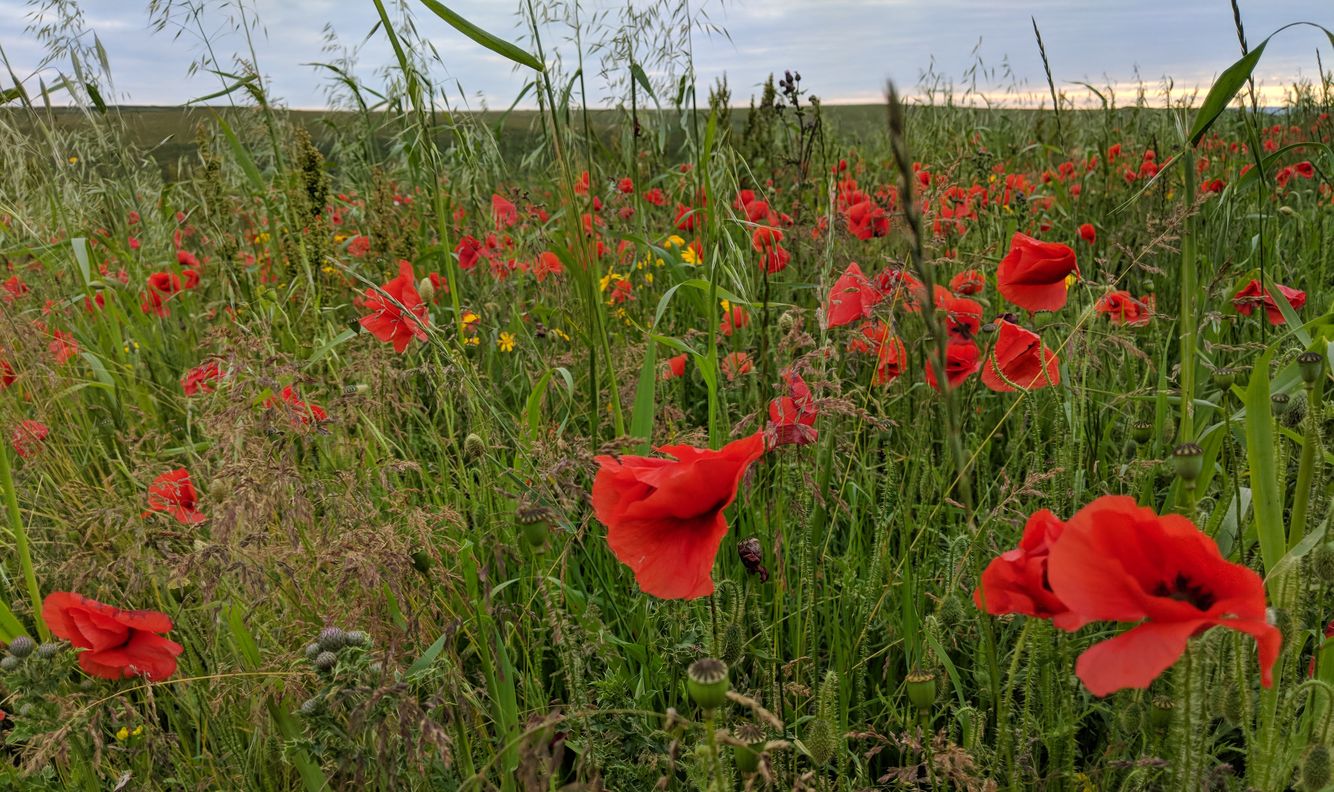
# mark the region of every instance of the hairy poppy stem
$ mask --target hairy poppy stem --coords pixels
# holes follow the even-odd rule
[[[0,485],[3,489],[6,510],[11,531],[14,536],[21,567],[31,603],[34,623],[40,636],[44,641],[49,639],[50,635],[41,614],[42,599],[32,560],[28,538],[19,510],[15,486],[14,484],[8,448],[0,444]]]

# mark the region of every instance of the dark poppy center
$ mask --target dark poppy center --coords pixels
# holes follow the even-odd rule
[[[1164,597],[1187,603],[1202,611],[1208,611],[1213,605],[1216,599],[1207,589],[1200,585],[1194,583],[1182,573],[1177,573],[1176,577],[1170,584],[1166,582],[1159,582],[1153,591],[1154,596]]]

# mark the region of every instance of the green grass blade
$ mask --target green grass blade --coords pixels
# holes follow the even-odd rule
[[[1287,549],[1283,518],[1283,505],[1274,453],[1273,423],[1270,396],[1269,365],[1273,349],[1266,351],[1255,364],[1244,396],[1246,450],[1253,500],[1253,508],[1264,567],[1267,571],[1275,569]]]
[[[475,42],[512,61],[531,68],[539,72],[545,71],[544,65],[531,54],[511,43],[497,37],[478,27],[436,0],[421,0],[426,7],[457,30],[470,38]]]

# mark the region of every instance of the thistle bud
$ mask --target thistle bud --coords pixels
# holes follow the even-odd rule
[[[327,652],[334,652],[344,647],[347,643],[347,635],[342,629],[330,626],[321,630],[316,640],[321,649]]]
[[[916,669],[908,674],[905,680],[908,696],[912,705],[920,711],[925,712],[933,708],[937,695],[937,681],[933,672]]]
[[[436,295],[436,289],[434,284],[429,277],[423,277],[419,282],[417,286],[418,293],[424,303],[429,303],[433,302]]]
[[[1271,406],[1274,415],[1279,416],[1283,415],[1288,412],[1291,406],[1291,398],[1288,394],[1282,393],[1274,393],[1271,397]]]
[[[345,645],[352,647],[365,647],[370,645],[371,641],[369,634],[363,631],[358,630],[356,631],[350,631],[345,634]]]
[[[1192,443],[1185,443],[1177,446],[1173,451],[1172,455],[1177,475],[1188,485],[1192,486],[1203,470],[1203,450],[1199,445]]]
[[[60,643],[52,642],[46,642],[37,647],[37,656],[39,659],[48,660],[52,659],[59,654],[61,647]]]
[[[314,661],[317,656],[323,651],[319,643],[310,643],[305,649],[304,653],[306,658],[311,661]]]
[[[331,651],[322,651],[314,659],[313,664],[318,670],[326,672],[331,671],[335,666],[337,662],[337,655]]]
[[[304,717],[311,717],[316,715],[321,711],[322,707],[321,701],[317,698],[312,697],[303,701],[298,710],[299,714]]]
[[[1137,422],[1132,425],[1131,435],[1134,442],[1138,445],[1143,445],[1149,442],[1152,436],[1153,425],[1148,422],[1142,421]]]
[[[1308,385],[1312,385],[1319,379],[1323,368],[1323,358],[1318,352],[1309,351],[1298,355],[1297,360],[1301,378]]]
[[[8,655],[1,659],[0,660],[0,671],[9,672],[16,670],[20,666],[21,662],[19,658],[12,655]]]
[[[702,709],[713,710],[723,705],[729,688],[728,667],[723,661],[712,658],[705,658],[692,662],[687,671],[687,689],[692,700]]]
[[[36,648],[36,644],[33,639],[25,635],[21,635],[13,639],[8,646],[8,652],[12,655],[19,658],[25,658],[32,654]]]

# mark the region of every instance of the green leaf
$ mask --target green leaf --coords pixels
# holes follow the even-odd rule
[[[241,78],[220,90],[199,97],[193,98],[185,102],[185,106],[193,105],[231,94],[235,91],[243,88],[258,78],[253,74]]]
[[[646,74],[640,65],[636,62],[632,62],[630,67],[633,80],[650,96],[656,107],[660,108],[660,104]]]
[[[0,640],[8,642],[19,636],[27,635],[27,631],[6,603],[0,599]]]
[[[481,29],[436,0],[420,0],[426,7],[457,30],[484,47],[515,62],[529,67],[539,72],[545,72],[544,65],[528,52]]]
[[[261,658],[257,643],[244,622],[244,613],[242,608],[234,604],[230,604],[225,607],[225,618],[237,653],[242,659],[246,668],[251,670],[259,668],[261,664]]]
[[[1256,361],[1244,396],[1246,449],[1253,500],[1253,510],[1265,571],[1275,570],[1287,547],[1283,516],[1283,501],[1279,486],[1274,451],[1273,423],[1270,394],[1269,364],[1274,351],[1271,347]]]
[[[405,673],[405,677],[409,678],[424,671],[433,663],[443,650],[447,636],[443,634],[418,658],[412,663]]]
[[[250,182],[253,188],[262,193],[264,189],[264,183],[261,173],[246,149],[228,123],[221,116],[217,116],[217,121],[226,138],[235,158]]]
[[[1197,145],[1207,131],[1226,109],[1234,97],[1251,76],[1270,39],[1266,39],[1253,50],[1245,55],[1225,70],[1211,88],[1196,114],[1189,133],[1189,141],[1192,146]]]
[[[71,242],[76,260],[79,266],[80,271],[85,289],[91,284],[91,267],[87,247],[87,238],[79,237],[71,239]]]
[[[358,335],[357,331],[350,329],[345,329],[332,339],[326,342],[313,352],[310,357],[303,366],[303,368],[309,368],[331,353],[333,349]]]
[[[654,420],[656,383],[658,375],[656,361],[656,345],[650,336],[643,359],[636,389],[629,433],[631,437],[642,438],[645,442],[639,446],[639,453],[647,453]]]
[[[104,114],[107,112],[107,107],[95,83],[87,82],[85,87],[90,99],[99,113]]]

